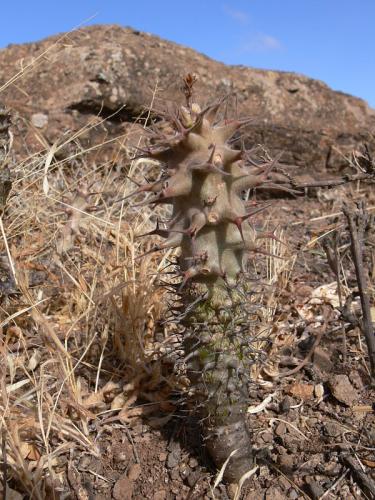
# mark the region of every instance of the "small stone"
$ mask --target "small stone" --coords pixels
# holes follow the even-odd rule
[[[291,485],[289,480],[285,477],[281,475],[278,479],[278,482],[279,484],[282,488],[284,492],[286,492],[290,489]]]
[[[309,492],[314,500],[318,500],[325,492],[324,488],[316,481],[311,479],[310,478],[307,482],[307,487]]]
[[[260,437],[262,438],[263,442],[268,443],[272,442],[274,438],[273,437],[272,433],[271,433],[267,431],[265,432],[263,432]]]
[[[325,423],[324,424],[324,428],[325,434],[331,437],[337,437],[341,435],[342,431],[341,427],[337,424],[334,422],[327,422]]]
[[[350,407],[358,398],[358,392],[354,388],[350,382],[347,376],[341,374],[339,375],[334,375],[329,381],[329,387],[333,396],[340,402]]]
[[[277,426],[275,430],[275,434],[280,437],[286,434],[287,428],[285,424],[286,423],[280,422]]]
[[[323,384],[316,384],[314,387],[314,394],[318,401],[321,401],[323,397],[324,393],[324,388]]]
[[[171,493],[172,493],[177,496],[180,492],[180,485],[174,484],[173,484],[171,488]],[[174,496],[173,498],[175,498]]]
[[[33,125],[37,128],[42,128],[47,125],[48,121],[48,117],[46,114],[42,113],[36,113],[31,116],[31,121]]]
[[[279,456],[278,461],[280,465],[286,468],[291,469],[293,468],[294,464],[294,456],[289,454],[286,454]]]
[[[167,462],[167,466],[169,469],[173,469],[175,467],[179,464],[180,457],[173,453],[169,453],[168,455]]]
[[[187,478],[187,482],[190,488],[193,488],[200,476],[200,474],[198,470],[195,470],[191,472]]]
[[[168,447],[168,450],[171,452],[168,454],[167,463],[167,467],[171,469],[175,467],[179,464],[181,457],[181,450],[180,446],[178,442],[172,441]]]
[[[280,406],[280,411],[283,413],[288,413],[290,409],[292,402],[291,398],[288,396],[287,396],[281,401]]]
[[[360,391],[362,391],[364,387],[364,384],[362,379],[360,375],[357,370],[352,370],[349,375],[349,379],[350,381],[354,386],[354,387]]]
[[[134,484],[125,473],[118,479],[113,488],[112,495],[115,500],[131,500],[133,495]]]
[[[158,458],[160,462],[165,462],[167,458],[167,454],[164,452],[163,452],[159,454]]]
[[[284,446],[292,453],[296,453],[299,449],[300,441],[297,441],[295,437],[294,436],[290,434],[286,434],[285,436],[284,434],[283,440]]]
[[[179,471],[176,467],[169,472],[170,478],[174,481],[181,481],[181,479]]]
[[[128,473],[128,477],[130,481],[136,481],[140,475],[141,473],[141,465],[138,463],[136,463],[130,466]]]
[[[188,463],[190,468],[193,469],[197,467],[198,467],[198,462],[196,458],[192,457],[190,458]]]
[[[289,386],[288,391],[291,396],[302,399],[303,400],[308,400],[312,399],[314,391],[314,386],[310,384],[302,383],[296,383]]]

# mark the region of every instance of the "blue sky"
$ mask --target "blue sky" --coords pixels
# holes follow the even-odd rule
[[[375,0],[167,0],[67,0],[63,1],[43,0],[14,0],[3,4],[0,9],[2,20],[0,34],[0,47],[4,47],[10,43],[19,43],[37,40],[59,32],[68,31],[81,24],[114,23],[159,35],[164,38],[189,46],[213,58],[229,64],[240,64],[254,67],[298,72],[324,81],[333,88],[364,98],[375,109]]]

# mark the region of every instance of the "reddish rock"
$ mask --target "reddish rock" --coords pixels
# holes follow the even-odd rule
[[[333,396],[340,402],[346,404],[344,405],[350,406],[357,400],[359,396],[358,391],[354,389],[347,376],[342,374],[338,374],[333,376],[329,381],[329,387]]]
[[[112,495],[115,500],[131,500],[133,495],[134,483],[124,474],[115,484],[113,488]]]
[[[288,387],[288,392],[291,396],[302,399],[303,400],[308,400],[312,399],[314,391],[314,386],[310,384],[302,383],[294,383]]]
[[[190,49],[148,34],[117,26],[107,25],[87,27],[65,35],[54,36],[37,43],[10,46],[0,51],[0,83],[2,100],[16,112],[16,149],[31,152],[42,148],[43,139],[51,144],[57,139],[64,140],[63,134],[97,122],[97,127],[82,131],[78,140],[86,148],[121,135],[121,140],[101,149],[102,160],[120,161],[116,153],[123,148],[123,133],[131,131],[135,142],[141,127],[134,127],[134,122],[144,108],[153,101],[156,115],[165,105],[164,97],[181,100],[180,77],[188,72],[195,72],[199,77],[197,89],[204,100],[209,101],[233,92],[236,96],[239,114],[254,116],[254,121],[247,127],[248,143],[253,144],[263,143],[272,155],[284,150],[283,162],[299,166],[293,173],[314,175],[317,171],[331,174],[348,164],[340,153],[349,153],[365,140],[373,147],[371,136],[375,128],[375,113],[363,100],[332,90],[322,82],[294,73],[261,70],[240,66],[226,66]],[[22,69],[22,74],[12,83],[6,83]],[[100,123],[102,117],[109,118],[105,123]],[[66,156],[72,152],[60,152]]]

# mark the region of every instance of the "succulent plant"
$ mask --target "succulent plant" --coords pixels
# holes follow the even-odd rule
[[[152,204],[172,204],[171,219],[162,227],[159,221],[151,234],[163,237],[164,241],[152,250],[180,247],[181,251],[178,264],[181,282],[176,285],[179,305],[173,312],[175,318],[185,327],[184,342],[187,371],[191,384],[189,399],[200,418],[205,444],[216,465],[220,467],[232,452],[236,450],[225,470],[224,477],[230,482],[236,481],[252,467],[253,459],[251,441],[245,418],[248,405],[248,387],[250,381],[250,368],[259,355],[253,345],[252,324],[254,320],[253,304],[249,298],[252,289],[246,275],[248,256],[257,251],[257,239],[268,235],[257,235],[251,225],[252,216],[260,210],[253,201],[245,200],[244,193],[265,184],[274,162],[259,164],[249,161],[249,152],[232,148],[229,140],[246,124],[247,120],[218,120],[223,100],[203,109],[196,103],[191,102],[192,79],[189,75],[185,81],[187,105],[181,106],[173,116],[169,116],[170,131],[165,133],[157,123],[152,142],[145,155],[159,161],[162,166],[162,173],[156,181],[140,187],[135,193],[151,192],[145,203]]]

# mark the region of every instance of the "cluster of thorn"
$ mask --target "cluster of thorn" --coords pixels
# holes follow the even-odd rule
[[[274,235],[255,233],[252,224],[252,217],[267,206],[258,207],[254,201],[246,201],[244,194],[253,189],[272,188],[274,185],[268,176],[279,159],[259,164],[252,159],[251,151],[231,148],[231,139],[249,120],[229,119],[217,120],[222,101],[202,110],[198,104],[189,102],[189,106],[181,106],[170,120],[171,133],[162,132],[160,126],[154,131],[151,144],[141,154],[162,163],[162,173],[156,181],[141,186],[131,194],[152,193],[141,205],[171,204],[173,208],[171,219],[162,225],[158,220],[155,229],[145,235],[155,235],[165,238],[164,242],[154,247],[151,251],[181,247],[180,267],[182,275],[182,286],[190,280],[212,287],[220,281],[231,287],[236,285],[240,276],[245,270],[246,254],[250,252],[263,253],[256,244],[257,239]]]

